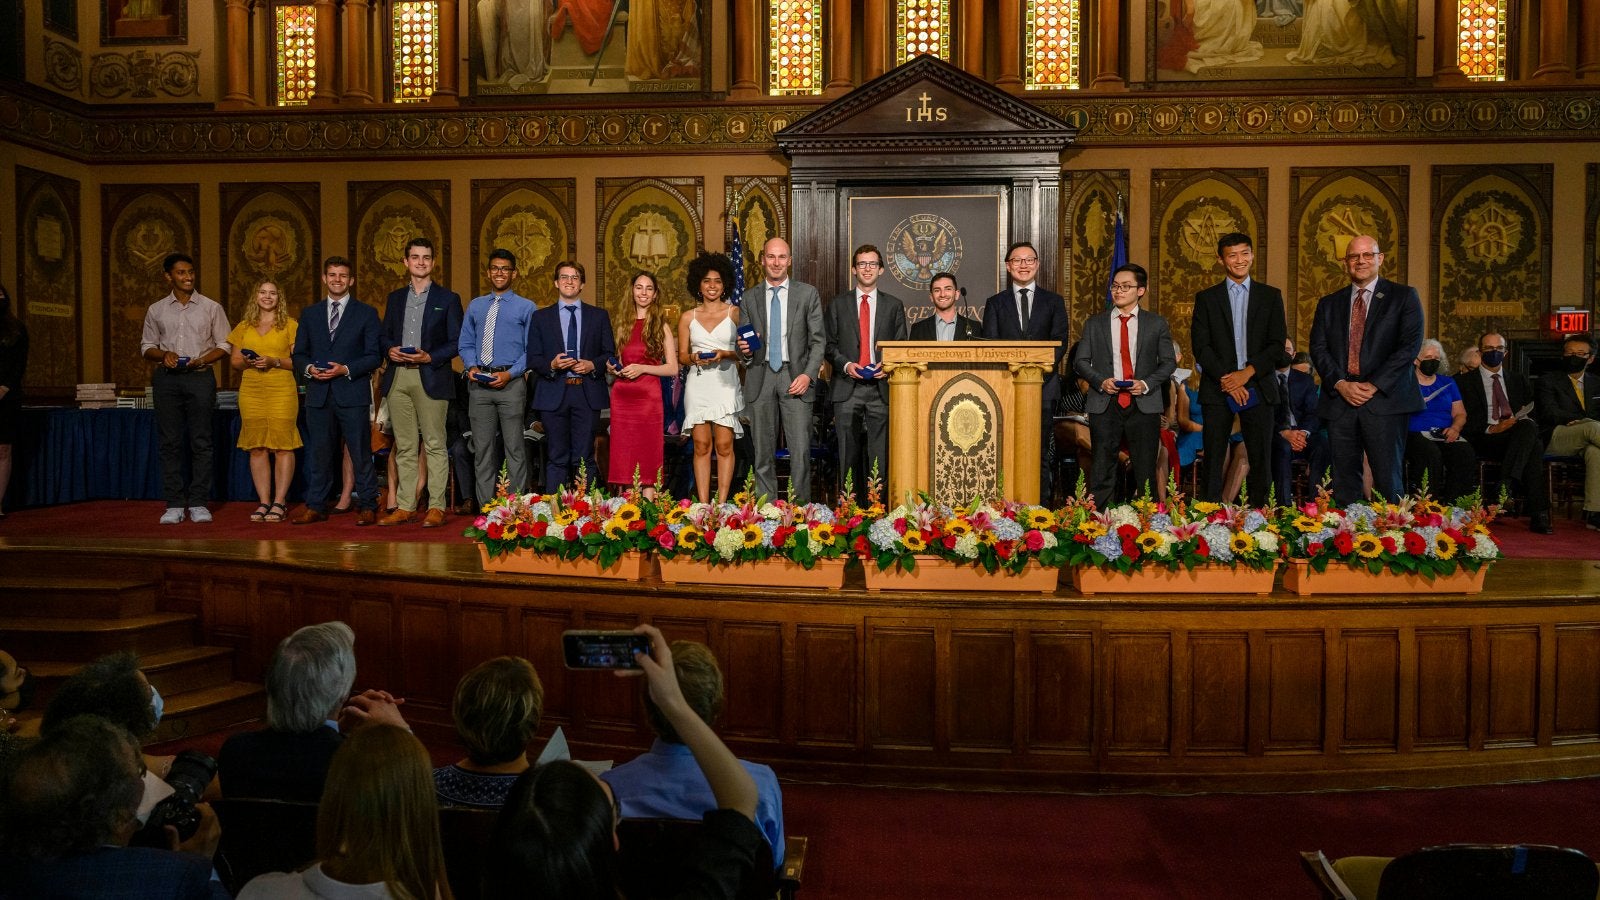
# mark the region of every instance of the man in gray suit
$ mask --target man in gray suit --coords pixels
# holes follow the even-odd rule
[[[1073,369],[1091,386],[1086,403],[1093,454],[1089,484],[1094,500],[1102,509],[1113,502],[1118,453],[1125,440],[1132,463],[1135,496],[1143,494],[1147,486],[1154,493],[1155,464],[1159,439],[1160,416],[1164,406],[1165,385],[1177,367],[1169,327],[1162,317],[1138,306],[1147,289],[1147,273],[1140,265],[1127,264],[1113,272],[1112,293],[1114,307],[1090,318],[1085,324]]]
[[[810,437],[815,385],[824,356],[825,334],[820,296],[814,286],[790,280],[790,247],[782,238],[772,238],[763,248],[761,260],[766,277],[763,283],[745,293],[741,308],[744,319],[761,338],[761,349],[752,355],[748,342],[741,338],[737,345],[747,361],[744,394],[751,430],[757,492],[772,498],[779,497],[775,467],[778,417],[781,413],[786,445],[790,455],[792,491],[796,502],[810,502]]]
[[[880,251],[869,243],[855,250],[852,259],[855,287],[832,298],[826,311],[827,339],[826,355],[835,373],[829,389],[835,416],[841,485],[847,473],[854,472],[853,483],[860,498],[864,498],[867,481],[874,470],[887,481],[888,403],[887,372],[879,367],[878,341],[907,339],[907,325],[902,300],[878,290],[877,283],[884,265]],[[865,459],[859,459],[863,444],[866,450]],[[861,340],[862,333],[870,334],[869,340]]]

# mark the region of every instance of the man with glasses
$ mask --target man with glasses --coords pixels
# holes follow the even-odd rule
[[[1543,534],[1553,533],[1548,487],[1543,468],[1545,442],[1533,417],[1535,394],[1530,379],[1506,368],[1508,342],[1500,333],[1488,332],[1479,337],[1480,364],[1474,372],[1465,373],[1456,379],[1467,417],[1463,433],[1481,460],[1498,461],[1512,495],[1526,499],[1525,512],[1530,516],[1530,530]]]
[[[1423,312],[1415,289],[1380,277],[1383,255],[1375,238],[1361,234],[1350,241],[1342,262],[1351,284],[1319,299],[1310,336],[1313,363],[1322,380],[1318,414],[1327,427],[1332,458],[1334,501],[1342,506],[1361,502],[1365,496],[1362,460],[1364,454],[1372,472],[1374,494],[1393,499],[1403,495],[1402,463],[1410,414],[1424,409],[1420,389],[1411,369],[1422,343]]]
[[[1041,431],[1040,500],[1047,503],[1051,500],[1053,483],[1053,415],[1060,391],[1059,369],[1069,341],[1069,327],[1064,299],[1059,294],[1037,287],[1036,278],[1039,267],[1039,253],[1029,241],[1010,244],[1005,257],[1008,287],[987,299],[983,315],[983,338],[991,340],[1026,341],[1056,341],[1054,365],[1046,376],[1041,393],[1042,418]]]
[[[775,465],[779,418],[790,457],[791,488],[796,503],[810,502],[810,445],[815,386],[825,356],[826,334],[819,291],[813,286],[790,279],[791,249],[785,240],[774,237],[763,246],[761,260],[765,281],[745,292],[741,306],[741,319],[753,328],[762,342],[759,350],[752,355],[749,342],[740,337],[737,347],[745,360],[744,394],[754,456],[753,464],[757,493],[773,499],[779,496]]]
[[[1585,468],[1584,510],[1586,527],[1600,531],[1600,379],[1588,380],[1587,372],[1595,357],[1594,342],[1588,334],[1573,334],[1563,340],[1562,370],[1547,373],[1540,378],[1537,390],[1537,410],[1547,444],[1546,453],[1557,456],[1582,456]]]
[[[832,298],[825,314],[826,333],[826,356],[836,373],[829,388],[835,415],[840,485],[851,472],[858,497],[864,497],[869,476],[875,471],[887,481],[888,404],[887,371],[881,368],[877,345],[882,341],[907,339],[907,324],[902,300],[877,289],[883,265],[880,251],[870,243],[856,249],[851,260],[855,287]],[[860,457],[864,445],[866,456]]]
[[[562,261],[556,265],[554,280],[558,293],[558,302],[534,312],[528,342],[528,368],[536,379],[532,407],[542,415],[548,446],[543,491],[550,492],[574,482],[581,462],[590,484],[601,483],[595,448],[595,435],[601,411],[610,405],[604,374],[606,361],[616,353],[612,327],[607,311],[582,301],[581,293],[586,282],[585,269],[575,261]]]
[[[492,292],[471,301],[464,315],[458,349],[467,369],[468,411],[474,467],[474,495],[481,504],[494,497],[500,463],[497,443],[503,449],[510,493],[522,493],[528,489],[528,472],[524,434],[527,405],[526,370],[529,331],[536,305],[510,288],[517,275],[517,262],[513,253],[498,247],[490,252],[487,271]]]

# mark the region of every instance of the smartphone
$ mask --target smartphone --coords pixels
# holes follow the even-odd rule
[[[1113,382],[1114,386],[1120,389],[1129,389],[1135,384],[1135,380],[1119,380]]]
[[[418,348],[413,346],[404,346],[399,349],[403,354],[412,355],[418,353]]]
[[[478,382],[488,384],[493,383],[494,379],[494,375],[480,371],[473,374],[471,377]]]
[[[242,357],[253,361],[260,358],[259,354],[252,350],[247,348],[241,348],[240,352]]]
[[[639,669],[634,653],[649,653],[649,636],[629,631],[583,630],[567,630],[562,633],[565,666],[572,669]]]

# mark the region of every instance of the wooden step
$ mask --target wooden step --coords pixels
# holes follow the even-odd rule
[[[48,660],[86,662],[106,654],[126,650],[146,655],[192,646],[197,632],[197,617],[191,614],[157,613],[118,619],[97,619],[38,617],[0,617],[0,635],[4,635],[5,649],[26,665],[31,660],[43,661]]]
[[[266,694],[262,685],[233,681],[221,685],[169,695],[164,694],[164,715],[154,740],[158,742],[189,739],[262,718],[265,714]]]
[[[152,580],[158,576],[159,568],[153,564],[123,558],[86,555],[69,551],[39,550],[19,548],[0,548],[0,569],[7,577],[39,579],[76,579],[93,578],[115,580]]]
[[[69,580],[45,575],[34,576],[9,574],[0,578],[0,616],[56,618],[75,616],[90,618],[127,618],[156,612],[156,586],[152,581],[73,577]]]
[[[233,650],[221,647],[184,647],[145,655],[139,657],[139,668],[164,696],[227,683],[234,680]],[[62,682],[82,669],[84,661],[32,660],[24,659],[23,663],[34,676],[37,686],[36,706],[43,708],[55,694]]]

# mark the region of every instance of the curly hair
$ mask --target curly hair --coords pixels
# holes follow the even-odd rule
[[[17,757],[5,787],[6,802],[0,809],[0,846],[6,854],[23,859],[51,859],[91,852],[102,845],[114,843],[136,824],[136,812],[143,790],[138,743],[125,730],[98,716],[77,716],[60,723]]]
[[[702,302],[700,283],[707,275],[714,271],[721,275],[724,286],[724,300],[728,297],[734,282],[734,268],[729,257],[721,253],[702,251],[688,265],[686,284],[690,296],[697,302]]]
[[[41,724],[41,733],[48,734],[73,717],[87,715],[101,717],[126,730],[138,740],[145,740],[155,732],[158,722],[151,704],[151,689],[139,670],[137,657],[129,650],[97,658],[61,684],[45,710]]]

